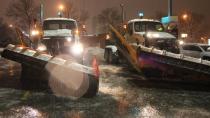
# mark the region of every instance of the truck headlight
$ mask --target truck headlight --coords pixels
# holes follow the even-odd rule
[[[79,43],[75,43],[71,48],[72,53],[76,55],[80,55],[83,51],[84,50],[83,45]]]
[[[43,44],[39,44],[37,50],[37,51],[42,52],[47,50],[47,47]]]
[[[159,34],[155,33],[147,33],[146,37],[147,36],[149,38],[159,38],[161,36]]]
[[[69,43],[70,41],[71,43],[72,39],[71,37],[67,37],[66,39]]]
[[[180,40],[178,41],[179,45],[183,45],[184,43],[184,41],[182,40]]]
[[[36,36],[40,34],[41,33],[37,30],[32,30],[31,33],[32,36]]]

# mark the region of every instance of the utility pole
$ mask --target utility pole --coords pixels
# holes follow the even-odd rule
[[[44,0],[41,0],[40,9],[40,19],[41,25],[43,23],[44,19]]]
[[[172,0],[168,0],[168,16],[173,16],[173,2],[172,4],[173,1]]]
[[[120,6],[122,10],[122,25],[124,22],[125,18],[124,5],[125,4],[120,4]]]

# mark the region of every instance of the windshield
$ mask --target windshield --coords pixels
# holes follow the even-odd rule
[[[162,24],[158,22],[135,22],[134,26],[135,32],[139,32],[154,31],[163,32],[164,30],[164,28]]]
[[[75,21],[60,20],[48,20],[50,21],[45,21],[43,27],[44,25],[44,30],[51,30],[66,29],[71,29],[71,30],[76,28],[76,26]]]
[[[201,46],[201,48],[205,51],[206,51],[210,52],[210,50],[208,50],[210,47],[210,46],[206,46],[208,45],[204,46]]]

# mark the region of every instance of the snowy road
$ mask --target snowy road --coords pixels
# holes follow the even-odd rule
[[[196,117],[210,117],[210,93],[208,88],[204,91],[198,90],[194,90],[193,85],[181,85],[166,83],[161,83],[141,81],[143,77],[131,71],[120,65],[116,65],[116,66],[104,64],[102,57],[103,55],[103,50],[99,49],[93,49],[99,60],[101,60],[100,65],[100,73],[101,71],[99,94],[95,98],[91,99],[83,98],[75,101],[64,98],[60,98],[45,92],[37,92],[21,90],[19,88],[20,65],[16,63],[2,59],[0,61],[0,109],[0,117],[17,117],[19,118],[26,117],[43,118],[41,117],[60,118],[99,118],[128,118],[151,117],[157,118],[158,117]]]

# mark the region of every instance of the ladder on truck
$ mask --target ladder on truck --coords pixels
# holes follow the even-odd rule
[[[184,82],[200,82],[204,83],[209,82],[210,84],[210,61],[200,59],[187,56],[186,56],[182,54],[177,54],[165,51],[166,50],[159,50],[152,47],[150,48],[140,45],[139,44],[136,50],[134,46],[128,43],[127,42],[123,35],[112,26],[110,25],[111,40],[115,40],[114,44],[122,55],[132,66],[136,71],[141,73],[142,74],[146,74],[146,76],[149,76],[153,74],[152,72],[157,71],[161,72],[161,74],[165,76],[169,75],[173,76],[176,75],[181,78],[176,81],[182,80],[180,81],[184,80]],[[175,81],[171,79],[171,80],[167,78],[166,80],[173,81]]]

